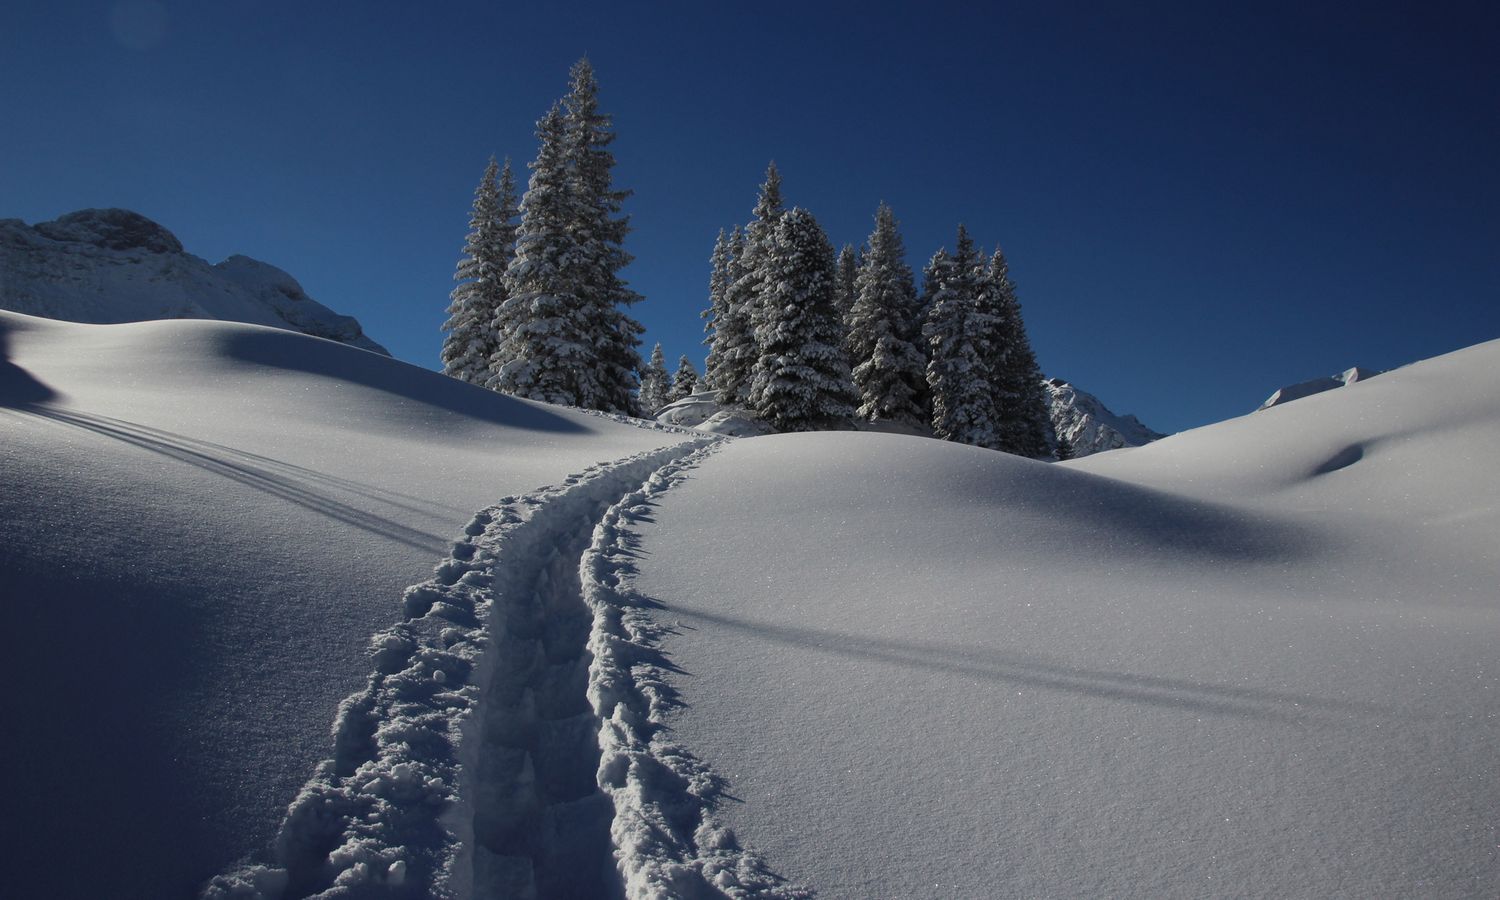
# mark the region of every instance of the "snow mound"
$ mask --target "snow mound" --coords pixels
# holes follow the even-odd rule
[[[275,845],[288,809],[324,760],[353,760],[340,778],[359,770],[354,729],[328,732],[341,702],[372,687],[370,639],[403,620],[403,592],[461,543],[477,509],[552,484],[597,464],[683,444],[685,437],[495,394],[383,356],[284,330],[194,319],[85,326],[0,311],[0,597],[15,633],[58,638],[18,641],[0,661],[0,678],[24,688],[0,693],[0,719],[26,723],[25,736],[0,742],[4,766],[27,775],[7,794],[5,844],[29,864],[8,876],[7,888],[19,897],[186,897],[240,861],[269,867],[258,884],[273,894]],[[381,709],[416,708],[465,685],[445,659],[417,650],[370,694]],[[391,763],[350,788],[349,803],[327,794],[326,813],[444,796],[427,771],[386,754]],[[371,856],[349,856],[351,877],[423,883],[419,855],[391,857],[377,873]],[[422,734],[394,715],[370,737],[378,748]],[[433,820],[413,815],[405,846],[432,847],[415,834]],[[329,825],[332,842],[325,852],[349,842],[341,826]]]
[[[239,255],[214,265],[185,251],[175,235],[139,213],[120,209],[89,209],[75,212],[31,227],[16,219],[0,220],[0,309],[76,322],[109,324],[172,318],[218,319],[290,329],[384,354],[388,351],[365,336],[356,319],[336,313],[309,297],[295,279],[276,267]]]
[[[1139,446],[1164,436],[1141,424],[1134,416],[1114,414],[1095,397],[1060,379],[1046,379],[1044,396],[1055,429],[1072,442],[1075,458],[1122,447]],[[726,409],[718,404],[714,390],[695,393],[664,407],[655,415],[656,421],[709,433],[739,437],[751,437],[775,433],[773,429],[746,410],[739,408]],[[887,423],[854,422],[852,430],[931,437],[931,429]]]
[[[773,429],[746,410],[739,408],[724,408],[717,402],[715,392],[710,390],[695,393],[667,405],[656,413],[655,419],[659,422],[706,433],[735,437],[750,437],[774,433]]]
[[[1379,370],[1375,370],[1352,367],[1337,375],[1319,378],[1281,388],[1271,394],[1256,410],[1259,411],[1282,405],[1318,393],[1356,383],[1383,373]]]
[[[658,625],[672,628],[660,649],[675,667],[664,679],[681,700],[665,719],[675,738],[734,785],[721,820],[781,872],[828,898],[1026,896],[1352,896],[1490,896],[1500,882],[1494,809],[1500,808],[1500,674],[1493,661],[1500,634],[1500,384],[1500,341],[1387,373],[1356,391],[1335,391],[1128,450],[1050,465],[947,443],[853,433],[780,435],[726,445],[636,525],[640,572],[634,583]]]

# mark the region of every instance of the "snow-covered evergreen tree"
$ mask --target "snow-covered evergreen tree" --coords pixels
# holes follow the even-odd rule
[[[575,204],[567,161],[566,130],[561,106],[555,105],[538,123],[539,150],[521,207],[522,219],[517,232],[515,254],[505,273],[507,297],[497,316],[503,340],[491,359],[489,387],[510,394],[557,404],[582,405],[585,396],[598,396],[597,386],[584,384],[598,368],[594,320],[579,293],[583,286],[577,260],[582,256],[575,228]]]
[[[919,333],[917,296],[910,267],[906,264],[904,247],[892,209],[882,202],[877,210],[875,230],[870,236],[855,279],[856,298],[847,316],[849,329],[847,343],[853,365],[853,378],[862,398],[857,414],[862,419],[918,425],[929,420],[920,403],[925,384],[927,360],[923,345],[913,340]],[[847,254],[852,260],[852,249],[846,247]]]
[[[672,378],[672,385],[668,395],[668,403],[683,399],[700,390],[700,379],[697,371],[688,355],[682,355],[679,362],[679,366]]]
[[[997,319],[979,306],[984,274],[981,260],[966,229],[960,225],[955,253],[949,258],[940,250],[928,267],[930,306],[924,332],[930,346],[927,379],[933,398],[933,431],[940,438],[985,447],[994,447],[998,438],[994,418],[994,403],[987,362],[990,351],[988,337],[996,331]]]
[[[837,275],[836,305],[841,315],[847,323],[856,299],[858,290],[856,282],[860,259],[852,244],[845,244],[839,252],[836,263]]]
[[[780,431],[804,431],[840,427],[851,419],[857,399],[842,343],[841,319],[836,306],[837,277],[832,246],[813,216],[805,210],[793,209],[783,214],[761,248],[756,279],[763,287],[755,339],[760,353],[754,366],[749,404],[761,419]]]
[[[491,387],[520,396],[612,412],[635,413],[641,325],[620,308],[640,300],[618,275],[631,258],[622,247],[629,220],[619,213],[627,192],[613,190],[610,119],[597,108],[597,83],[588,60],[581,60],[571,71],[571,92],[538,123],[539,151],[525,198],[516,239],[516,254],[505,275],[509,296],[498,316],[503,341],[491,360]]]
[[[631,192],[615,189],[612,183],[613,155],[608,149],[615,137],[609,116],[598,109],[598,85],[591,63],[584,57],[570,71],[570,92],[564,100],[565,159],[570,173],[578,256],[579,290],[596,348],[593,371],[582,385],[585,391],[578,404],[587,408],[626,413],[636,413],[634,397],[641,360],[637,349],[645,329],[622,309],[643,299],[627,286],[618,273],[633,259],[622,247],[629,230],[629,218],[621,214],[623,202]]]
[[[720,319],[718,332],[725,336],[725,344],[713,375],[719,402],[725,405],[747,402],[755,364],[762,352],[757,335],[761,327],[763,301],[767,286],[762,271],[783,207],[780,174],[773,162],[769,166],[754,209],[754,219],[744,228],[742,245],[734,254],[726,300],[726,315]]]
[[[737,329],[743,331],[749,327],[745,318],[735,316],[728,306],[728,290],[732,280],[732,267],[734,263],[734,248],[741,243],[741,234],[737,225],[729,237],[720,229],[711,258],[711,269],[709,285],[709,307],[700,315],[706,320],[704,329],[707,335],[703,342],[709,349],[705,367],[705,381],[711,386],[717,388],[723,362],[735,344],[749,339],[747,334],[736,334]]]
[[[1066,461],[1075,458],[1076,452],[1073,447],[1071,441],[1064,435],[1060,433],[1057,436],[1054,456],[1057,461]]]
[[[671,390],[671,377],[666,368],[665,359],[660,343],[656,343],[654,347],[648,363],[640,374],[639,406],[643,415],[650,416],[668,403],[668,396]]]
[[[476,190],[471,212],[470,229],[454,276],[460,283],[450,294],[449,317],[442,327],[446,334],[441,353],[445,374],[482,387],[489,379],[489,361],[501,342],[494,317],[507,297],[503,276],[514,252],[517,208],[516,187],[509,160],[501,168],[492,155]]]
[[[985,268],[983,292],[996,318],[995,328],[988,361],[996,411],[997,449],[1032,458],[1042,458],[1051,455],[1050,446],[1053,430],[1042,387],[1042,376],[1027,336],[1014,286],[1009,277],[1008,262],[998,248]]]

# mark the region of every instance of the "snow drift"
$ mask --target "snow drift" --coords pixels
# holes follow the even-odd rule
[[[896,436],[838,433],[776,436],[736,442],[708,460],[636,527],[643,568],[636,587],[676,631],[663,645],[681,703],[665,720],[675,737],[716,768],[740,802],[724,806],[724,821],[783,873],[830,898],[1028,896],[1488,896],[1500,888],[1500,769],[1500,675],[1493,662],[1500,634],[1499,342],[1492,342],[1286,406],[1128,449],[1052,466],[964,447]]]
[[[70,324],[0,312],[0,592],[15,642],[3,662],[4,765],[19,776],[7,799],[3,841],[21,865],[5,879],[15,896],[184,898],[249,854],[269,848],[293,799],[322,761],[335,757],[330,729],[340,703],[368,685],[370,637],[403,621],[403,589],[424,580],[480,509],[604,462],[683,443],[684,437],[497,395],[372,353],[286,331],[190,320],[104,326]]]
[[[1354,384],[1380,374],[1379,370],[1364,369],[1359,367],[1352,367],[1337,375],[1323,377],[1283,387],[1275,391],[1259,406],[1257,410],[1264,410],[1325,391]]]

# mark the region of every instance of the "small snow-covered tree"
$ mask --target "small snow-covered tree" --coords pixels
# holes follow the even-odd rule
[[[763,420],[779,431],[802,431],[832,428],[847,424],[857,401],[842,343],[841,321],[835,302],[837,279],[831,243],[812,215],[803,209],[794,209],[782,214],[763,247],[757,279],[764,287],[756,336],[759,351],[750,388],[750,406]]]
[[[666,368],[664,355],[660,343],[654,345],[649,362],[642,371],[640,378],[639,406],[644,415],[650,416],[667,403],[671,387],[670,375]]]
[[[579,293],[583,288],[576,260],[580,258],[565,144],[565,125],[561,107],[555,105],[538,123],[539,151],[521,208],[522,218],[517,233],[515,255],[505,273],[507,298],[497,314],[503,342],[491,358],[489,386],[506,393],[551,403],[581,405],[586,394],[584,382],[597,367],[597,354],[592,330],[596,324]]]
[[[1054,455],[1057,461],[1066,461],[1075,458],[1076,453],[1071,442],[1066,435],[1059,433],[1057,439]]]
[[[761,352],[757,335],[763,323],[764,296],[769,286],[764,279],[763,270],[777,224],[783,213],[780,175],[773,161],[769,166],[754,209],[754,219],[744,228],[742,244],[734,254],[726,300],[726,315],[720,319],[719,333],[726,335],[726,342],[713,375],[719,402],[726,405],[747,401],[756,362]]]
[[[1002,252],[997,248],[983,272],[982,294],[996,319],[988,360],[996,411],[997,449],[1032,458],[1042,458],[1051,455],[1050,446],[1053,430],[1045,399],[1041,373],[1028,339],[1014,285],[1009,277],[1008,264]]]
[[[912,338],[919,337],[918,302],[910,268],[905,262],[904,247],[892,209],[882,202],[877,210],[875,230],[870,237],[855,280],[856,298],[847,318],[849,326],[848,345],[852,360],[854,381],[862,396],[858,417],[874,421],[893,421],[916,426],[928,420],[920,401],[925,385],[927,360],[923,345]]]
[[[930,346],[927,379],[933,398],[933,431],[940,438],[978,446],[993,447],[997,439],[992,391],[987,363],[988,337],[993,334],[998,321],[980,307],[983,267],[967,230],[960,224],[955,252],[951,258],[939,250],[928,267],[931,304],[924,332]]]
[[[700,381],[698,373],[688,355],[682,355],[679,362],[679,366],[672,378],[672,386],[667,398],[669,403],[683,399],[697,392],[700,388]]]
[[[509,160],[501,168],[492,155],[476,190],[471,210],[470,229],[454,277],[461,283],[452,291],[443,330],[447,332],[441,352],[444,374],[481,386],[489,379],[489,361],[501,342],[494,317],[507,297],[503,275],[514,252],[517,208],[516,187]]]

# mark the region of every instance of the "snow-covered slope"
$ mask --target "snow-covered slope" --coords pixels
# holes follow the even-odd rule
[[[0,219],[0,309],[70,321],[103,324],[175,318],[217,319],[291,329],[385,354],[385,349],[366,337],[355,318],[338,314],[310,298],[290,275],[271,265],[238,254],[214,266],[184,250],[178,239],[162,226],[132,211],[116,209],[87,209],[30,227],[16,219]]]
[[[1060,437],[1066,437],[1073,449],[1075,458],[1124,447],[1141,446],[1164,436],[1145,426],[1133,415],[1116,415],[1094,396],[1061,379],[1051,378],[1043,381],[1044,396],[1055,431]]]
[[[856,432],[763,436],[718,443],[498,396],[365,352],[285,331],[192,320],[92,327],[0,313],[0,591],[12,640],[0,668],[3,770],[15,774],[2,817],[9,894],[56,897],[686,897],[1284,896],[1494,896],[1499,888],[1500,740],[1500,536],[1500,342],[1485,344],[1288,405],[1135,447],[1054,466],[920,437]]]
[[[1374,370],[1352,367],[1337,375],[1318,378],[1281,388],[1271,394],[1257,409],[1262,410],[1277,406],[1321,392],[1353,384],[1380,374],[1380,370]]]
[[[426,580],[481,510],[602,463],[678,445],[684,437],[504,397],[372,353],[286,331],[237,324],[184,320],[106,326],[72,324],[0,312],[0,589],[10,641],[0,666],[3,770],[12,774],[3,813],[7,897],[185,897],[246,854],[268,849],[290,804],[336,746],[330,735],[341,702],[369,686],[371,637],[403,621],[403,589]],[[337,759],[345,763],[363,753],[356,728],[346,729]]]
[[[723,820],[785,877],[816,887],[822,897],[1144,896],[1469,897],[1500,892],[1500,766],[1500,673],[1494,657],[1500,642],[1500,342],[1489,343],[1290,405],[1130,449],[1052,466],[955,445],[894,436],[836,433],[763,437],[727,445],[632,526],[641,569],[632,586],[672,634],[662,642],[677,703],[664,724],[727,782]]]

